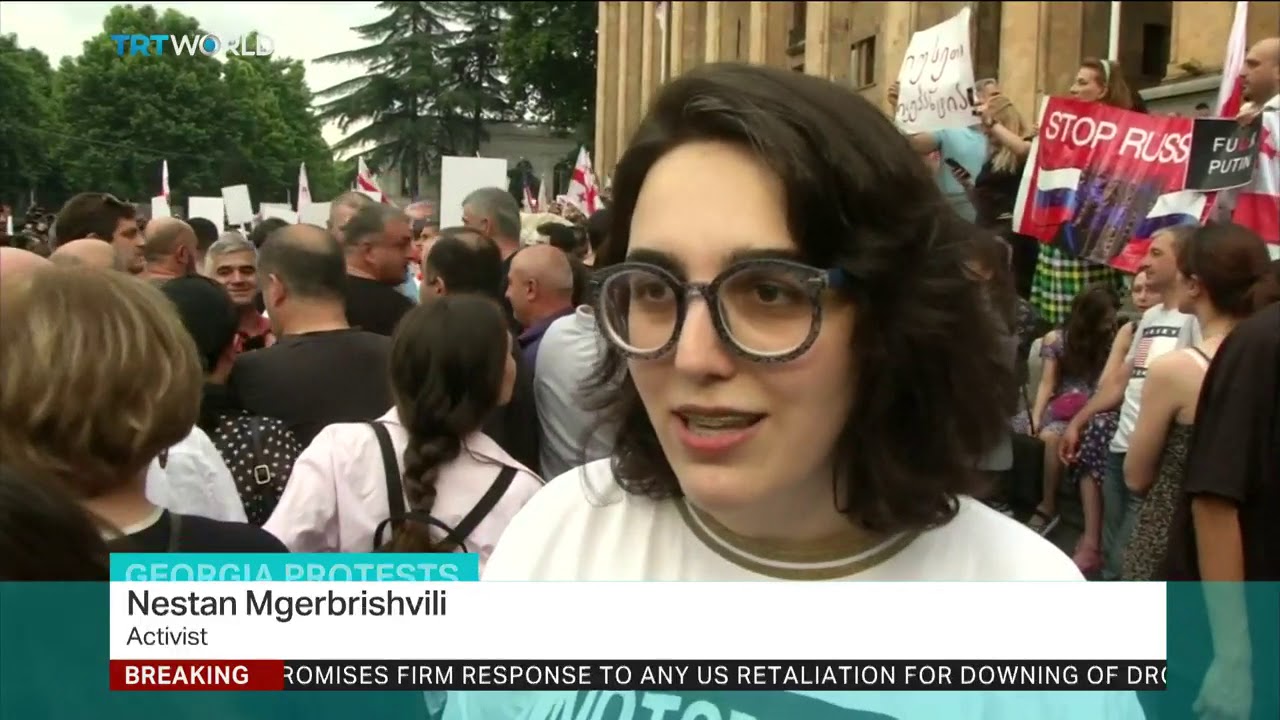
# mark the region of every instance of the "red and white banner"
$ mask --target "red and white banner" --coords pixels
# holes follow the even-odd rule
[[[168,201],[170,195],[169,172],[167,164],[167,160],[162,161],[161,195]]]
[[[1218,99],[1215,109],[1218,117],[1235,118],[1240,111],[1243,93],[1243,82],[1241,72],[1247,51],[1247,26],[1248,4],[1247,0],[1241,0],[1236,3],[1235,14],[1229,38],[1226,57],[1224,61]]]
[[[567,201],[576,207],[588,217],[601,207],[597,185],[590,156],[586,149],[582,146],[566,193]]]
[[[372,197],[376,194],[376,199],[385,204],[389,204],[389,200],[383,192],[365,163],[363,157],[359,157],[357,163],[356,189],[364,192]]]
[[[1164,227],[1201,222],[1208,211],[1205,193],[1184,190],[1191,147],[1192,119],[1127,112],[1106,105],[1052,97],[1046,103],[1039,134],[1029,157],[1014,212],[1014,230],[1046,243],[1055,242],[1072,255],[1134,273],[1147,251],[1152,235]]]

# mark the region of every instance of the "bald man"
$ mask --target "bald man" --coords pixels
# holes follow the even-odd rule
[[[127,271],[127,267],[120,257],[114,246],[94,238],[82,238],[67,243],[58,247],[50,256],[50,260],[57,265],[84,265],[104,270]]]
[[[25,275],[44,267],[49,267],[53,264],[48,260],[36,254],[26,250],[5,246],[0,246],[0,277],[9,278]]]
[[[277,230],[259,251],[257,273],[277,341],[270,347],[242,354],[236,357],[229,382],[233,393],[242,408],[255,414],[282,419],[305,448],[326,425],[343,422],[363,422],[384,416],[393,403],[385,372],[389,362],[390,338],[349,327],[345,307],[346,270],[343,251],[336,239],[322,228],[301,224]]]
[[[1265,105],[1276,106],[1275,100],[1280,92],[1280,37],[1270,37],[1257,42],[1249,51],[1242,66],[1241,73],[1244,99],[1254,104],[1257,109]]]
[[[198,240],[192,227],[184,221],[170,217],[152,219],[146,226],[143,254],[146,264],[145,277],[154,280],[165,280],[195,274],[197,270]]]
[[[523,248],[513,256],[508,274],[508,284],[506,295],[517,320],[524,329],[518,339],[523,358],[529,367],[535,369],[537,351],[543,335],[552,322],[573,312],[573,272],[568,256],[561,250],[548,244],[538,244]]]

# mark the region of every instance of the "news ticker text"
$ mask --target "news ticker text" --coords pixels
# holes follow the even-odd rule
[[[1064,690],[1165,690],[1166,661],[870,660],[437,660],[182,660],[110,660],[110,686],[112,690],[380,690],[464,691],[611,690],[615,691],[706,690],[1016,690],[1039,691]]]

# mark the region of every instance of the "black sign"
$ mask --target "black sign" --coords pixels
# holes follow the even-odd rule
[[[1251,181],[1258,158],[1259,140],[1261,129],[1260,119],[1247,126],[1242,126],[1234,120],[1224,119],[1195,119],[1193,128],[1185,189],[1209,192],[1243,186]]]

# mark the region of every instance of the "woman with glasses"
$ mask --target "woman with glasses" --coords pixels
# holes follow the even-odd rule
[[[1013,372],[977,278],[966,269],[977,231],[957,217],[890,121],[858,96],[819,78],[761,67],[710,64],[676,79],[658,95],[616,169],[607,268],[595,277],[595,315],[608,349],[597,379],[601,404],[616,413],[619,430],[614,456],[566,473],[542,490],[509,526],[488,564],[486,578],[544,580],[747,580],[751,579],[1008,580],[1075,580],[1081,577],[1067,556],[1022,526],[969,497],[980,490],[975,461],[1002,440]]]

